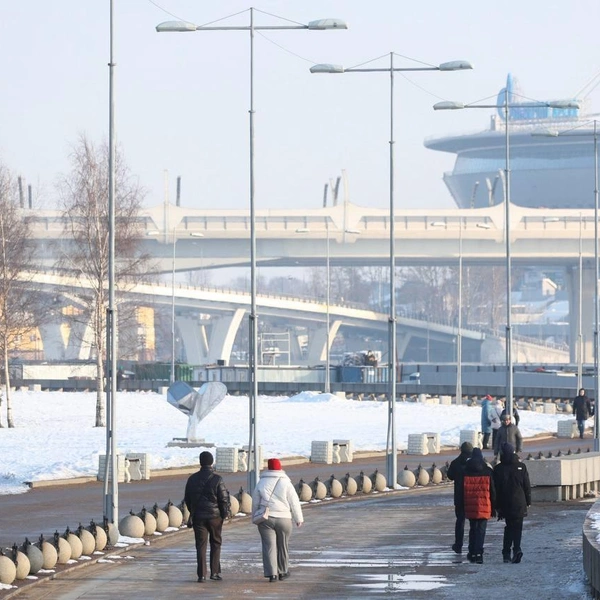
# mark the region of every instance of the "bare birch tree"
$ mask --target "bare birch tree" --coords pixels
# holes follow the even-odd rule
[[[19,338],[34,327],[36,311],[32,300],[35,296],[35,292],[27,291],[24,287],[26,270],[31,267],[35,247],[30,242],[30,227],[27,217],[27,211],[19,206],[17,185],[11,173],[4,165],[0,165],[0,351],[2,358],[5,392],[7,424],[9,428],[14,427],[10,389],[9,352]],[[1,409],[0,411],[0,427],[3,427]],[[3,400],[0,396],[0,409]]]
[[[106,353],[106,312],[108,304],[109,231],[108,198],[108,150],[106,144],[97,147],[83,135],[74,148],[71,158],[71,171],[63,179],[59,186],[66,223],[65,240],[61,265],[80,281],[82,290],[79,300],[84,308],[74,317],[79,320],[80,329],[90,329],[95,352],[97,391],[95,426],[105,426],[104,370],[103,366]],[[115,274],[117,293],[124,290],[133,279],[149,267],[148,257],[139,251],[139,244],[141,224],[138,217],[144,193],[124,162],[121,153],[117,152],[115,163]],[[119,314],[118,327],[123,325],[124,315]]]

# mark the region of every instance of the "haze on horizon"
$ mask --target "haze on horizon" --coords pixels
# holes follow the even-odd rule
[[[431,64],[462,58],[473,62],[473,72],[397,74],[395,79],[396,201],[397,208],[454,208],[454,204],[442,181],[443,172],[452,168],[454,157],[423,148],[424,138],[487,129],[492,110],[434,113],[432,105],[442,99],[470,102],[485,98],[494,101],[509,72],[518,78],[526,96],[538,100],[576,96],[600,70],[595,29],[600,17],[600,3],[578,0],[568,4],[554,0],[507,1],[499,5],[466,0],[459,3],[382,1],[372,5],[356,0],[323,0],[316,6],[299,1],[265,0],[257,9],[300,23],[331,16],[348,21],[348,31],[277,31],[255,34],[256,208],[320,208],[324,184],[346,170],[349,200],[361,206],[388,207],[389,74],[310,75],[310,65],[323,62],[354,66],[382,56],[382,60],[368,66],[389,66],[389,51]],[[189,0],[115,0],[115,110],[117,139],[133,172],[148,191],[145,205],[154,206],[165,200],[165,175],[168,171],[168,198],[174,203],[176,177],[182,176],[182,204],[188,208],[248,208],[249,34],[245,32],[156,33],[155,26],[162,21],[180,19],[202,24],[244,11],[222,25],[248,25],[248,3],[234,0],[196,2]],[[33,187],[35,208],[56,207],[55,181],[69,169],[68,154],[82,132],[100,143],[108,133],[109,0],[52,2],[5,2],[0,11],[3,82],[0,160]],[[256,12],[255,24],[286,24],[266,14]],[[598,90],[592,90],[587,102],[590,114],[598,111]],[[415,66],[412,62],[395,58],[395,66]]]

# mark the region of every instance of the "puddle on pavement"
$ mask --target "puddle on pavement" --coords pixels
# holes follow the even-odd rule
[[[420,575],[412,574],[406,575],[394,574],[365,575],[366,583],[352,584],[348,587],[359,588],[367,588],[372,591],[387,592],[429,591],[443,587],[449,587],[453,585],[448,583],[446,577],[439,575]]]

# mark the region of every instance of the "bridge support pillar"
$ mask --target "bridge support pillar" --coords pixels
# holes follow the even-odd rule
[[[215,363],[219,360],[224,360],[228,362],[231,356],[234,341],[243,318],[247,309],[241,308],[236,310],[231,316],[225,316],[215,319],[212,326],[208,351],[208,363]]]
[[[322,327],[311,330],[311,333],[308,346],[307,359],[310,366],[318,363],[325,363],[327,359],[327,329],[324,323]],[[334,320],[330,321],[329,342],[329,352],[334,340],[342,323],[338,318]]]
[[[594,297],[595,289],[594,282],[595,272],[593,261],[589,262],[584,261],[581,286],[582,292],[581,305],[583,314],[579,314],[580,299],[579,272],[578,267],[568,267],[567,272],[567,282],[570,313],[569,334],[569,346],[570,362],[575,364],[578,360],[578,344],[579,322],[581,318],[582,342],[582,363],[594,363],[593,349],[594,341]]]
[[[39,330],[42,342],[43,350],[43,356],[44,360],[65,360],[65,346],[61,332],[61,323],[57,321],[58,322],[50,322],[39,326]]]
[[[208,344],[205,327],[199,322],[197,318],[191,317],[176,316],[176,322],[177,328],[180,334],[185,349],[186,359],[188,364],[197,365],[205,364],[207,362],[208,350]]]

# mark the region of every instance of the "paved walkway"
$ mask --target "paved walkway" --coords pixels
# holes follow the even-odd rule
[[[305,526],[293,531],[291,545],[291,578],[283,582],[269,583],[262,575],[259,534],[248,519],[238,519],[225,528],[222,560],[223,582],[196,583],[193,533],[185,530],[159,538],[148,546],[130,547],[111,563],[86,564],[35,585],[25,585],[16,592],[0,593],[0,598],[17,598],[21,600],[107,600],[121,597],[130,600],[174,599],[196,595],[209,599],[250,597],[259,598],[337,599],[395,597],[411,599],[461,599],[532,598],[538,600],[577,600],[590,598],[582,567],[581,545],[582,525],[591,502],[552,503],[535,505],[525,523],[523,547],[524,559],[520,565],[504,564],[501,556],[502,522],[489,522],[484,565],[469,564],[464,556],[452,553],[454,515],[451,485],[320,502],[305,507]]]

